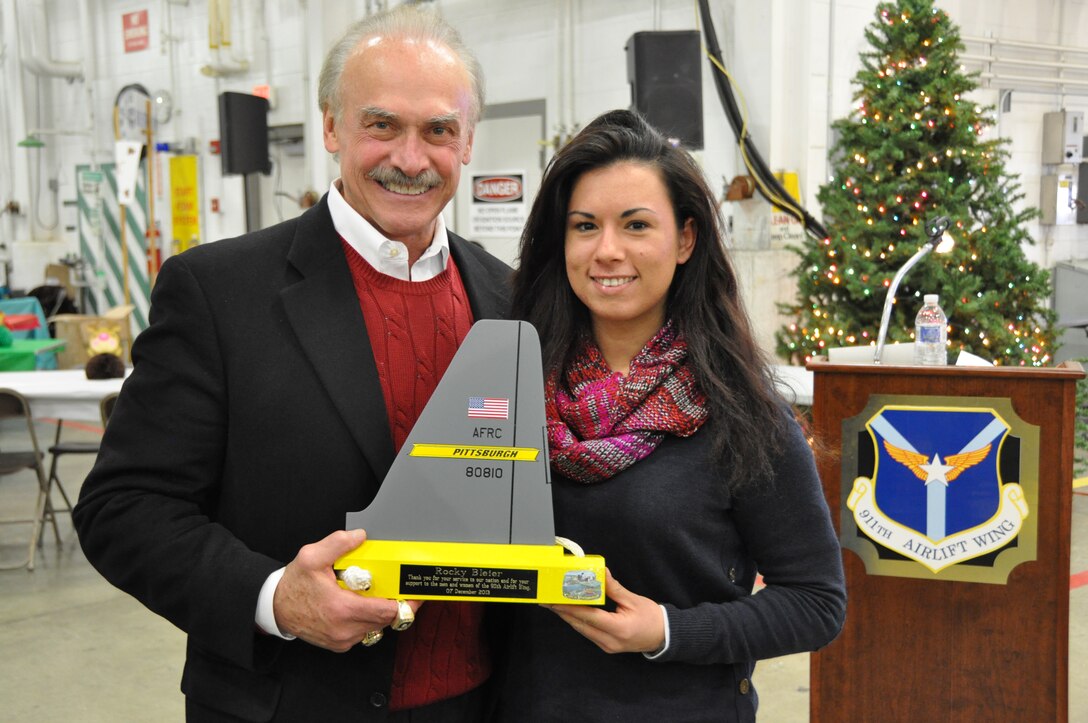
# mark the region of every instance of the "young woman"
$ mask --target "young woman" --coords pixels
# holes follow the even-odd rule
[[[556,532],[606,559],[608,606],[509,606],[504,679],[499,685],[498,718],[505,721],[754,720],[758,700],[750,679],[757,660],[822,647],[842,628],[846,599],[839,547],[807,443],[773,385],[766,362],[755,343],[723,242],[716,202],[698,166],[631,111],[611,111],[592,122],[552,159],[523,234],[514,291],[514,317],[531,321],[540,333],[544,357]],[[752,595],[758,572],[767,587]]]

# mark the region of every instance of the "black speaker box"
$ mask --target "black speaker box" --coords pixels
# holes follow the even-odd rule
[[[269,155],[269,135],[267,117],[269,106],[267,99],[251,94],[232,92],[222,92],[219,97],[219,114],[222,169],[223,175],[258,173],[269,175],[271,171],[271,161]]]
[[[701,66],[702,56],[698,31],[647,31],[633,34],[626,45],[628,77],[632,93],[632,107],[643,115],[650,123],[667,137],[678,140],[681,145],[690,149],[703,149]]]

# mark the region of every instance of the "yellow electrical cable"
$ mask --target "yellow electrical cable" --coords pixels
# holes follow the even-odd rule
[[[747,136],[747,112],[746,105],[743,95],[727,70],[704,48],[704,52],[718,70],[725,76],[732,86],[736,94],[741,107],[742,125],[740,130],[738,143],[743,161],[745,166],[763,192],[775,205],[794,211],[796,215],[801,216],[801,211],[791,199],[787,200],[768,187],[754,168],[742,140]]]
[[[787,200],[771,190],[755,170],[747,153],[744,139],[747,135],[748,117],[746,102],[739,86],[718,59],[711,54],[702,40],[701,19],[699,15],[697,2],[692,2],[695,8],[696,26],[699,32],[702,51],[718,71],[722,73],[732,88],[739,102],[742,123],[738,138],[738,144],[744,165],[766,197],[775,205],[788,210],[806,225],[803,212],[799,205],[795,204],[792,199]]]

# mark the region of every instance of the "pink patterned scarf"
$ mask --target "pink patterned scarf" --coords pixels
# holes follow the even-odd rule
[[[632,360],[627,376],[611,370],[594,342],[588,340],[576,358],[564,371],[564,385],[558,384],[558,373],[549,374],[545,387],[548,435],[553,470],[586,484],[606,480],[649,455],[668,433],[685,438],[697,431],[707,417],[706,399],[695,378],[693,369],[686,363],[688,346],[670,319]]]

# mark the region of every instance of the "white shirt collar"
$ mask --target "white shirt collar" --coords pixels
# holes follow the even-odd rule
[[[432,242],[413,266],[409,270],[407,246],[403,243],[385,238],[379,231],[348,204],[337,187],[338,179],[331,184],[328,195],[328,204],[334,227],[353,249],[359,253],[372,267],[381,273],[403,280],[424,281],[434,278],[445,270],[450,253],[448,236],[443,217],[439,213]]]

